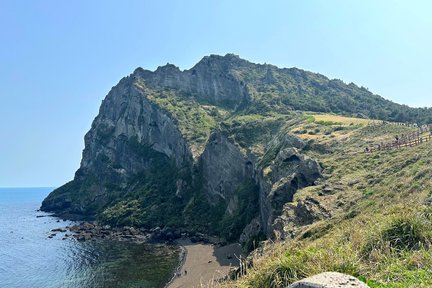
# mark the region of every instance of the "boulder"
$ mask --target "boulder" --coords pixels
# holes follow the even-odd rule
[[[427,198],[424,202],[424,205],[428,206],[432,206],[432,197],[429,197],[431,198]]]
[[[327,219],[332,217],[331,213],[316,199],[309,196],[304,199],[296,201],[297,202],[286,203],[283,207],[281,215],[276,218],[272,226],[275,239],[282,240],[293,238],[297,235],[298,230],[297,228],[305,226],[321,220]]]
[[[50,230],[53,232],[58,232],[63,233],[67,231],[65,228],[57,228]]]
[[[288,286],[287,288],[337,288],[341,287],[360,288],[365,288],[370,287],[353,276],[352,276],[336,272],[325,272],[301,280],[294,283]]]
[[[331,214],[323,207],[320,204],[317,200],[310,197],[308,197],[304,200],[300,200],[294,209],[295,217],[296,215],[296,220],[299,226],[308,225],[316,221],[332,217]]]

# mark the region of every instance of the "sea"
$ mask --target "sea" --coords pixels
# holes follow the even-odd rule
[[[65,288],[140,287],[144,288],[157,287],[163,287],[168,283],[179,263],[179,248],[161,245],[140,244],[123,241],[103,240],[80,242],[73,239],[63,239],[64,233],[59,233],[51,239],[47,238],[51,229],[77,224],[71,221],[64,221],[38,210],[43,200],[54,188],[0,188],[0,287],[11,288],[17,287],[24,288]]]

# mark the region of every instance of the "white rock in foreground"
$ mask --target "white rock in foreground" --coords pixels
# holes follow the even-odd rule
[[[318,274],[301,280],[294,283],[286,288],[333,288],[344,287],[361,288],[365,288],[370,287],[353,276],[352,276],[336,272],[323,272],[325,273]]]

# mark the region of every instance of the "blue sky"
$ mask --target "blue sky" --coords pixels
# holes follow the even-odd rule
[[[102,100],[112,86],[139,66],[152,70],[167,63],[174,63],[182,69],[190,68],[205,55],[234,53],[253,62],[269,63],[282,67],[297,67],[358,84],[388,99],[413,106],[432,106],[432,93],[430,87],[432,60],[432,1],[367,0],[251,1],[190,1],[186,0],[178,1],[33,1],[1,0],[0,8],[0,186],[58,186],[72,179],[81,159],[84,135],[88,130]]]

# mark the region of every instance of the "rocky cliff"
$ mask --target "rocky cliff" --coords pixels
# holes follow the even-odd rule
[[[74,180],[53,191],[43,202],[42,209],[67,218],[95,218],[104,223],[145,227],[170,226],[220,235],[229,240],[240,239],[244,242],[257,237],[286,237],[283,221],[301,221],[314,221],[322,216],[313,214],[318,207],[313,200],[290,205],[297,190],[314,184],[321,176],[321,166],[302,152],[310,145],[285,129],[295,121],[303,121],[304,117],[294,109],[324,110],[339,109],[338,101],[351,104],[344,113],[371,113],[363,100],[367,98],[374,103],[384,103],[388,109],[394,104],[352,84],[346,85],[340,81],[330,80],[320,75],[296,69],[280,69],[274,66],[253,64],[234,55],[229,55],[205,57],[191,69],[183,71],[170,63],[152,72],[139,68],[112,88],[104,100],[90,130],[85,137],[85,147],[80,167],[76,173]],[[288,217],[287,207],[291,207],[299,218]]]

